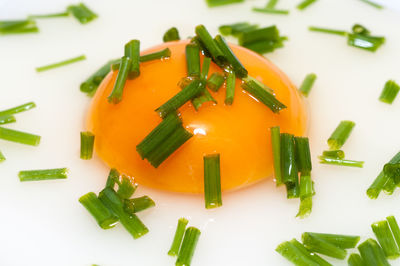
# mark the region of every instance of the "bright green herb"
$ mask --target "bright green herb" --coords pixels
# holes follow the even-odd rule
[[[200,48],[197,44],[191,43],[187,45],[186,45],[185,49],[186,53],[187,73],[188,76],[193,77],[200,77]]]
[[[359,254],[355,253],[354,253],[350,255],[348,259],[348,265],[351,266],[364,266],[365,264],[365,263]]]
[[[132,40],[126,44],[124,48],[125,52],[124,53],[125,57],[130,58],[131,60],[131,64],[130,69],[128,75],[128,79],[133,79],[139,76],[140,74],[140,65],[139,67],[140,59],[140,41],[138,40]]]
[[[391,259],[395,259],[400,256],[400,252],[393,235],[389,227],[389,225],[388,221],[384,220],[382,221],[376,222],[371,225],[373,231],[387,258]]]
[[[312,73],[306,76],[302,84],[299,89],[299,90],[303,95],[307,97],[308,96],[315,81],[317,77],[316,74]]]
[[[228,45],[226,41],[220,34],[215,37],[215,41],[222,52],[226,61],[230,64],[231,68],[238,78],[243,78],[247,77],[248,73],[247,71],[239,60],[234,54],[231,49]]]
[[[398,224],[394,216],[390,216],[386,217],[387,222],[388,221],[390,228],[398,246],[400,247],[400,229]]]
[[[82,132],[80,133],[81,141],[80,154],[80,158],[86,160],[91,159],[93,155],[93,148],[95,136],[90,132],[86,131],[88,132]]]
[[[201,74],[201,79],[205,80],[206,81],[208,77],[209,70],[211,63],[211,58],[207,57],[204,57],[203,60]]]
[[[6,160],[6,159],[3,153],[0,151],[0,163]]]
[[[116,184],[120,184],[119,178],[120,176],[120,174],[117,169],[113,168],[112,168],[109,173],[106,183],[106,186],[104,187],[108,187],[114,189],[115,185]]]
[[[80,91],[86,93],[89,97],[93,96],[96,91],[98,87],[105,77],[110,71],[111,69],[111,65],[116,64],[114,63],[120,62],[120,59],[115,59],[109,61],[100,68],[85,81],[81,83],[80,87]]]
[[[168,58],[171,56],[171,50],[168,48],[166,48],[157,52],[152,53],[140,56],[140,62],[147,62],[149,61],[161,59]]]
[[[385,43],[385,38],[383,37],[373,36],[358,34],[349,34],[348,37],[348,42],[347,40],[348,45],[363,49],[368,51],[375,52],[381,45]]]
[[[383,188],[383,190],[386,194],[391,195],[393,194],[396,188],[396,184],[394,180],[390,175],[386,183]]]
[[[131,69],[132,62],[131,58],[124,56],[121,59],[121,63],[113,89],[111,93],[108,97],[108,102],[115,104],[119,103],[122,99],[123,94],[123,90],[127,79]]]
[[[196,35],[200,43],[205,50],[205,53],[210,55],[216,63],[220,63],[224,61],[224,53],[220,50],[219,46],[216,42],[212,37],[204,25],[198,25],[195,29]]]
[[[85,4],[81,3],[76,5],[71,5],[67,7],[67,11],[73,15],[81,24],[85,24],[90,22],[98,17],[93,11],[88,8]]]
[[[223,84],[225,80],[225,76],[217,72],[214,72],[210,77],[207,82],[207,87],[211,90],[215,92],[217,92],[219,89]]]
[[[220,26],[219,29],[220,33],[225,36],[230,35],[232,35],[236,37],[243,32],[256,29],[258,28],[258,25],[256,24],[251,24],[247,22],[238,22],[240,23],[229,24]]]
[[[383,9],[383,6],[375,2],[368,0],[359,0],[367,4],[369,4],[369,5],[374,7],[378,9]]]
[[[79,201],[88,211],[95,219],[99,225],[102,229],[109,229],[113,227],[114,227],[118,220],[118,218],[112,214],[108,208],[99,200],[95,193],[91,192],[79,197]]]
[[[180,38],[178,30],[176,27],[171,27],[173,28],[168,29],[163,36],[163,42],[167,42],[180,40]]]
[[[266,8],[271,8],[271,9],[275,8],[276,4],[277,6],[278,0],[269,0],[267,4],[266,3]]]
[[[226,91],[225,104],[228,105],[232,105],[234,99],[236,80],[236,76],[234,72],[229,72],[227,73],[226,84]]]
[[[302,252],[302,250],[298,249],[292,242],[286,241],[282,243],[276,248],[276,251],[289,261],[293,263],[294,265],[299,266],[318,266],[320,265],[311,258]]]
[[[205,206],[207,209],[214,208],[222,206],[221,188],[220,169],[220,154],[210,154],[212,155],[207,155],[203,157],[204,163],[204,184]]]
[[[343,159],[345,158],[345,154],[344,151],[340,150],[330,150],[326,151],[323,151],[323,157],[327,157],[337,159]]]
[[[280,36],[279,31],[276,26],[269,26],[271,27],[259,28],[255,29],[246,31],[241,33],[238,37],[239,45],[243,46],[260,54],[262,54],[274,51],[277,48],[283,47],[283,42],[288,38]]]
[[[170,250],[168,251],[168,255],[173,256],[177,256],[179,252],[180,247],[184,236],[186,227],[188,223],[188,220],[184,218],[180,218],[178,221],[178,223],[174,237]]]
[[[13,34],[18,34],[35,33],[39,32],[39,28],[36,26],[36,22],[35,21],[31,19],[26,19],[28,20],[18,20],[0,21],[0,34],[4,35]]]
[[[62,179],[66,179],[68,170],[67,168],[55,168],[57,169],[36,170],[30,170],[20,171],[18,174],[19,178],[21,182],[26,181],[40,181],[45,180]]]
[[[118,188],[117,192],[118,196],[122,199],[129,199],[133,194],[136,191],[137,185],[134,181],[134,179],[129,177],[125,175],[122,175]]]
[[[315,235],[306,232],[302,234],[302,241],[305,246],[312,252],[316,252],[331,257],[344,260],[347,254],[346,250],[334,245],[323,239]]]
[[[203,92],[201,92],[199,96],[196,97],[191,101],[196,111],[206,102],[212,101],[216,104],[217,102],[206,88],[204,86]],[[204,57],[201,72],[200,77],[203,82],[207,81],[208,74],[211,62],[211,58],[207,57]],[[192,77],[186,77],[180,81],[181,88],[183,88],[187,86],[193,79]]]
[[[295,140],[296,152],[297,167],[299,172],[306,175],[309,175],[312,169],[311,157],[309,143],[309,139],[305,137],[295,137],[294,140]]]
[[[16,118],[14,116],[8,115],[2,115],[4,116],[0,116],[0,125],[16,122]]]
[[[289,14],[289,10],[283,10],[271,8],[260,8],[254,7],[253,6],[252,11],[261,13],[274,14],[287,15]]]
[[[28,18],[31,19],[40,19],[53,18],[64,17],[68,17],[69,15],[69,13],[67,12],[61,12],[59,13],[45,14],[33,15],[29,15]]]
[[[347,32],[345,31],[330,29],[317,27],[311,26],[309,28],[310,31],[325,33],[330,34],[334,34],[343,36],[347,36]]]
[[[155,202],[149,197],[147,196],[143,196],[141,197],[130,199],[125,199],[124,202],[124,207],[126,212],[129,213],[136,213],[147,209],[155,206]]]
[[[28,145],[37,146],[39,145],[41,137],[40,136],[28,133],[10,129],[6,128],[0,127],[0,139],[19,143]]]
[[[274,170],[274,175],[277,187],[283,184],[281,168],[281,156],[280,151],[281,153],[280,142],[281,144],[280,135],[280,126],[270,127],[271,137],[271,143],[273,156]]]
[[[244,0],[206,0],[206,2],[209,8],[210,7],[215,7],[225,5],[236,3],[244,2]]]
[[[175,265],[178,266],[190,266],[192,258],[194,254],[195,250],[199,237],[201,233],[200,230],[194,227],[188,227],[185,232],[185,234],[179,252],[177,260]]]
[[[400,89],[400,87],[395,81],[391,80],[387,81],[379,98],[379,100],[385,103],[392,104],[392,103],[396,97]]]
[[[302,218],[306,217],[311,213],[312,209],[312,197],[314,193],[313,188],[313,183],[310,175],[301,174],[300,179],[300,189],[299,187],[300,193],[300,205],[298,214],[295,216]]]
[[[374,239],[370,238],[369,238],[358,246],[358,249],[363,260],[366,266],[374,266],[378,265],[383,266],[390,266],[381,247],[379,245]]]
[[[370,33],[370,31],[365,27],[359,24],[355,24],[354,26],[353,24],[352,31],[353,33],[358,34],[365,35],[369,35]]]
[[[307,232],[307,234],[317,237],[324,240],[325,241],[340,248],[345,249],[355,248],[360,239],[360,237],[359,236],[349,235],[331,234],[321,233]]]
[[[302,10],[303,10],[309,6],[317,1],[318,0],[305,0],[303,1],[299,4],[297,5],[297,9]]]
[[[354,121],[349,121],[345,120],[340,122],[340,123],[331,135],[327,141],[329,146],[331,150],[337,150],[341,148],[344,144],[350,135],[355,125]]]
[[[356,161],[352,160],[340,159],[329,157],[323,156],[319,156],[320,162],[322,164],[327,164],[343,166],[355,167],[362,168],[364,163],[364,161]]]
[[[287,195],[288,198],[298,198],[300,193],[299,188],[298,172],[296,163],[295,148],[294,135],[286,133],[281,133],[281,155],[282,181],[286,186],[288,194]]]
[[[74,63],[84,60],[86,60],[86,56],[85,55],[81,55],[81,56],[76,57],[59,62],[52,64],[44,66],[38,67],[36,69],[37,72],[41,72],[56,68],[60,67]]]
[[[31,109],[36,107],[36,104],[33,102],[29,102],[12,108],[1,111],[0,112],[0,116],[6,116],[16,114],[22,112],[27,111]]]
[[[204,88],[203,92],[198,96],[193,99],[192,102],[193,105],[196,111],[201,107],[203,103],[211,101],[215,103],[217,103],[217,102],[212,96],[208,90]]]
[[[312,253],[308,250],[307,250],[305,246],[295,239],[293,239],[289,242],[292,244],[299,250],[301,251],[301,253],[313,261],[317,263],[318,263],[319,266],[330,266],[332,265],[316,254],[314,253]]]

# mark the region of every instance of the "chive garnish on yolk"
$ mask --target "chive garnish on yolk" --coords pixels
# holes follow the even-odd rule
[[[374,239],[370,238],[369,238],[358,246],[358,249],[363,260],[368,266],[373,265],[390,266],[381,247],[379,245]]]
[[[128,79],[133,79],[139,76],[140,74],[140,41],[138,40],[132,40],[126,44],[124,48],[124,54],[126,57],[131,59],[131,64],[130,69],[128,75]]]
[[[109,102],[115,104],[119,103],[122,99],[123,94],[123,90],[127,79],[131,69],[132,63],[132,59],[128,57],[124,56],[121,59],[121,61],[119,69],[115,83],[113,89],[111,93],[107,98]]]
[[[204,165],[204,186],[205,206],[207,209],[214,208],[222,206],[221,189],[220,166],[220,154],[211,154],[203,157]]]
[[[345,121],[341,121],[329,138],[327,142],[331,150],[337,150],[341,148],[344,144],[350,135],[355,125],[356,124],[352,121],[344,120]]]

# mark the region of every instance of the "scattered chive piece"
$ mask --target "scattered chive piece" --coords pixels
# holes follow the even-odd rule
[[[209,70],[211,62],[211,58],[207,57],[204,57],[203,60],[201,72],[201,79],[205,80],[206,81],[208,77]]]
[[[300,177],[300,189],[299,187],[300,195],[300,204],[299,211],[296,217],[304,218],[308,216],[311,213],[312,209],[312,205],[313,187],[313,183],[310,175],[306,175],[302,173]]]
[[[67,11],[73,15],[81,24],[85,24],[90,22],[98,17],[93,11],[88,8],[85,4],[81,3],[76,5],[71,5],[67,7]]]
[[[295,198],[299,197],[299,186],[298,173],[295,156],[295,148],[294,135],[286,133],[281,133],[281,154],[282,182],[286,185],[288,193],[287,198]]]
[[[220,33],[225,36],[230,35],[232,35],[236,37],[243,32],[256,29],[257,27],[258,29],[258,25],[254,24],[250,24],[246,22],[241,22],[237,23],[225,25],[220,26],[219,29]]]
[[[27,111],[31,109],[36,107],[36,104],[33,102],[29,102],[22,105],[17,106],[12,108],[1,111],[0,112],[0,116],[6,116],[16,114],[22,112]]]
[[[400,229],[398,224],[394,216],[390,216],[386,217],[386,219],[388,222],[391,230],[398,246],[400,247]]]
[[[281,150],[280,145],[281,145],[280,134],[280,126],[270,127],[271,137],[271,143],[273,156],[274,170],[274,174],[277,187],[283,184],[281,168],[281,153],[280,155]]]
[[[308,96],[315,81],[317,77],[316,74],[312,73],[310,74],[308,74],[305,78],[299,89],[299,90],[304,96],[308,97]]]
[[[106,183],[106,187],[114,189],[116,183],[120,184],[119,179],[120,174],[117,169],[113,168],[112,168],[109,173]]]
[[[311,159],[309,144],[309,139],[305,137],[295,137],[296,161],[297,167],[299,172],[301,173],[300,178],[300,188],[299,186],[300,194],[300,204],[299,211],[296,217],[300,217],[303,218],[307,216],[311,213],[312,209],[313,184],[312,182],[311,175],[312,166]]]
[[[167,58],[171,56],[171,50],[168,48],[166,48],[157,52],[152,53],[140,56],[139,60],[141,61],[139,62],[146,62],[154,60]]]
[[[292,242],[286,241],[282,243],[276,248],[276,251],[289,261],[298,266],[316,266],[320,265],[311,258],[302,252],[302,250],[298,249]]]
[[[80,158],[86,160],[88,160],[92,158],[93,152],[93,148],[95,136],[90,132],[86,131],[88,132],[81,132],[80,135],[81,139]]]
[[[368,51],[375,52],[381,45],[385,43],[385,38],[383,37],[376,36],[372,36],[360,34],[349,34],[348,37],[348,42],[347,40],[348,45],[363,49]]]
[[[143,196],[141,197],[130,199],[125,199],[124,202],[124,207],[126,212],[129,213],[136,213],[147,209],[155,206],[155,202],[149,197],[147,196]]]
[[[184,236],[179,252],[177,260],[175,265],[178,266],[189,266],[191,265],[191,261],[194,254],[195,250],[199,237],[201,233],[200,230],[194,227],[188,227],[185,232]]]
[[[346,36],[348,33],[345,31],[330,29],[323,28],[311,26],[309,28],[310,31],[319,32],[330,34],[334,34],[344,36]]]
[[[375,2],[368,0],[359,0],[367,4],[369,4],[369,5],[374,7],[378,9],[383,9],[383,6]]]
[[[228,105],[232,105],[234,98],[235,90],[236,78],[235,73],[230,71],[230,72],[227,73],[226,84],[226,91],[225,104]]]
[[[65,17],[69,16],[69,13],[67,12],[61,12],[59,13],[47,14],[31,15],[28,16],[29,19],[35,19],[50,18]]]
[[[40,136],[24,132],[14,130],[6,128],[0,127],[0,139],[19,143],[28,145],[37,146],[39,145],[41,137]]]
[[[222,206],[221,190],[220,171],[220,154],[210,154],[212,155],[207,155],[203,157],[204,163],[204,184],[205,206],[207,209],[214,208]]]
[[[370,31],[365,27],[359,24],[355,24],[354,26],[353,24],[352,31],[353,33],[358,34],[365,35],[369,35],[370,33]]]
[[[181,39],[180,38],[178,30],[176,27],[171,27],[173,28],[168,29],[163,36],[163,42],[177,41]]]
[[[343,249],[346,249],[355,248],[360,239],[360,237],[358,236],[348,235],[332,234],[320,233],[308,232],[306,233],[317,237],[322,239],[331,244]]]
[[[320,266],[330,266],[332,265],[316,254],[315,253],[311,253],[305,246],[295,239],[293,239],[289,242],[292,244],[299,250],[307,257],[318,264]]]
[[[362,266],[366,265],[365,263],[359,254],[355,253],[354,253],[350,255],[348,259],[348,265],[351,266]]]
[[[0,117],[0,125],[16,122],[16,118],[14,116],[8,115],[3,115],[1,116]]]
[[[309,143],[309,139],[306,137],[295,137],[296,156],[297,167],[299,172],[306,175],[309,175],[312,169],[311,157]]]
[[[379,245],[374,239],[370,238],[369,238],[358,246],[358,249],[363,260],[367,266],[374,266],[378,265],[383,266],[390,266],[381,247]]]
[[[337,150],[341,148],[344,144],[348,138],[355,125],[356,124],[352,121],[345,120],[340,122],[340,123],[331,135],[327,141],[329,146],[331,150]]]
[[[244,2],[244,0],[206,0],[206,2],[209,8],[210,7],[215,7],[225,5],[236,3]]]
[[[386,257],[390,259],[395,259],[400,256],[400,252],[393,235],[389,227],[388,221],[384,220],[382,221],[376,222],[371,225],[371,227],[376,237],[384,252]]]
[[[287,15],[289,14],[289,10],[283,10],[271,8],[261,8],[253,7],[252,10],[253,11],[262,13],[275,14]]]
[[[390,80],[388,81],[387,81],[381,94],[379,98],[379,100],[385,103],[392,104],[392,103],[396,97],[400,89],[400,87],[395,81],[391,80]]]
[[[327,164],[336,165],[353,167],[357,167],[362,168],[364,163],[364,161],[356,161],[352,160],[338,159],[330,157],[323,156],[319,156],[320,162],[322,164]]]
[[[89,192],[79,198],[79,202],[84,206],[95,219],[99,225],[102,229],[109,229],[113,227],[114,227],[118,220],[118,218],[113,215],[110,211],[98,198],[95,193],[91,192]]]
[[[80,84],[80,91],[85,93],[89,96],[93,96],[101,82],[110,71],[111,69],[111,65],[116,64],[114,63],[120,62],[120,59],[115,59],[109,61],[100,68],[85,81]]]
[[[266,3],[266,8],[271,8],[271,9],[275,8],[276,4],[277,6],[278,0],[269,0],[267,4]]]
[[[303,1],[299,4],[297,5],[297,9],[302,10],[303,10],[309,6],[317,1],[318,0],[305,0]]]
[[[383,187],[384,192],[389,195],[392,195],[396,188],[399,180],[399,174],[398,176],[399,168],[399,164],[386,164],[384,167],[384,171],[383,169],[384,174],[388,176],[388,178],[384,186]],[[393,171],[392,169],[393,167]]]
[[[86,56],[85,55],[81,55],[81,56],[76,57],[59,62],[52,64],[40,67],[37,67],[36,70],[37,72],[41,72],[56,68],[60,67],[77,62],[84,60],[86,60]]]
[[[184,218],[180,218],[178,221],[178,223],[174,237],[170,250],[168,251],[168,255],[173,256],[177,256],[179,252],[180,247],[184,236],[186,227],[188,223],[188,220]]]
[[[323,157],[327,157],[337,159],[343,159],[345,158],[345,154],[344,151],[340,150],[330,150],[326,151],[323,151]]]
[[[346,256],[347,254],[346,250],[336,246],[321,238],[312,234],[306,232],[302,234],[302,241],[305,246],[312,252],[316,252],[331,257],[343,260]]]
[[[131,59],[131,64],[128,76],[128,79],[133,79],[139,76],[140,74],[140,68],[139,64],[140,58],[140,41],[138,40],[132,40],[126,44],[124,48],[125,48],[125,50],[124,54],[126,57]]]
[[[200,48],[197,44],[191,43],[187,45],[186,45],[185,49],[186,53],[187,72],[187,76],[194,77],[200,77]]]
[[[215,92],[217,92],[219,89],[223,84],[225,80],[225,76],[217,72],[214,72],[210,77],[207,82],[207,87],[211,90]]]
[[[19,178],[21,182],[28,181],[39,181],[43,180],[62,179],[66,179],[68,170],[67,168],[55,168],[57,169],[36,170],[30,170],[20,171],[18,174]]]
[[[216,42],[212,37],[204,25],[197,25],[195,29],[196,35],[201,44],[211,56],[214,60],[215,62],[219,63],[223,61],[224,59],[224,55],[223,53]]]
[[[206,88],[204,88],[200,95],[191,100],[192,103],[196,111],[203,105],[203,103],[211,101],[215,103],[216,104],[217,102]],[[203,62],[200,78],[205,82],[206,82],[211,62],[211,58],[207,57],[204,57]],[[181,80],[179,84],[182,88],[186,87],[193,79],[192,77],[186,77]]]
[[[124,211],[124,207],[122,201],[116,192],[111,188],[104,188],[99,194],[99,198],[105,206],[113,212],[119,219],[121,223],[130,234],[136,239],[146,234],[149,230],[140,220],[135,214],[129,214]]]
[[[135,191],[137,187],[137,185],[134,181],[133,178],[131,178],[125,175],[122,175],[120,183],[118,187],[117,193],[120,198],[123,199],[128,199],[132,196]]]
[[[18,20],[0,21],[0,34],[4,35],[11,34],[20,34],[31,33],[35,33],[39,32],[39,30],[37,26],[35,21],[31,19],[26,19],[28,20]]]
[[[111,93],[107,98],[110,103],[116,104],[120,102],[122,100],[123,90],[127,79],[131,68],[132,60],[125,56],[121,58],[121,63],[113,89]]]
[[[6,160],[6,159],[3,153],[0,151],[0,163]]]
[[[280,36],[278,28],[274,25],[269,27],[259,28],[254,29],[245,31],[238,35],[238,41],[240,45],[245,47],[258,53],[261,54],[274,51],[277,48],[283,47],[283,41],[288,38]]]

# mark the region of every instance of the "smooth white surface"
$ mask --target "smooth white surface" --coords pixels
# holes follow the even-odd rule
[[[377,99],[386,80],[394,79],[400,82],[400,34],[398,30],[400,5],[397,0],[380,1],[392,9],[377,10],[357,0],[321,0],[303,12],[294,9],[291,0],[281,0],[278,7],[291,9],[290,16],[277,16],[252,13],[250,7],[264,5],[266,1],[254,1],[208,10],[203,0],[170,0],[124,1],[86,0],[85,3],[99,14],[99,18],[93,22],[83,26],[71,18],[39,20],[40,34],[13,36],[0,36],[1,109],[34,100],[38,107],[31,111],[17,115],[17,122],[9,127],[42,135],[42,141],[38,148],[0,141],[0,148],[8,160],[0,165],[0,207],[2,215],[0,223],[0,265],[85,266],[95,263],[104,266],[145,265],[174,265],[174,259],[166,254],[170,246],[178,218],[185,217],[202,231],[192,266],[247,265],[291,265],[273,250],[279,243],[301,235],[305,231],[314,231],[361,235],[362,239],[373,236],[370,224],[391,214],[400,219],[399,190],[389,197],[384,195],[374,201],[367,198],[365,191],[385,163],[400,150],[399,126],[400,100],[391,105],[382,104]],[[171,26],[178,26],[182,37],[193,35],[194,26],[203,22],[214,35],[219,25],[248,20],[263,26],[274,24],[290,39],[284,47],[266,56],[276,64],[298,85],[309,72],[317,72],[318,78],[309,98],[311,119],[310,134],[316,193],[313,212],[309,218],[301,220],[295,218],[299,204],[297,200],[286,200],[284,188],[276,189],[271,179],[247,189],[223,194],[224,207],[214,210],[205,210],[202,197],[167,193],[140,187],[136,195],[148,194],[157,202],[156,207],[139,215],[150,230],[149,234],[136,241],[120,226],[106,231],[100,229],[76,199],[90,191],[99,192],[104,185],[108,170],[97,157],[88,162],[79,159],[79,132],[84,129],[84,120],[90,99],[79,91],[79,84],[108,59],[121,56],[124,43],[133,38],[141,39],[143,49],[160,43],[162,34]],[[336,126],[343,119],[354,120],[357,124],[344,149],[349,159],[365,160],[365,168],[359,169],[320,165],[315,157],[327,148],[325,141]],[[387,36],[387,43],[374,54],[347,46],[345,38],[308,32],[309,25],[349,30],[354,23],[361,23],[370,29],[373,34]],[[71,1],[0,0],[0,19],[21,18],[28,14],[62,11]],[[20,183],[17,177],[18,170],[69,167],[70,174],[67,180]],[[88,59],[82,62],[39,74],[34,71],[35,67],[72,57],[85,53]],[[336,265],[347,265],[344,261],[330,260]],[[400,261],[393,261],[393,265],[400,265]]]

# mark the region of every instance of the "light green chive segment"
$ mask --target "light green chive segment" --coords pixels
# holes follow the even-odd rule
[[[379,98],[380,101],[385,103],[392,104],[392,103],[396,97],[400,89],[400,87],[395,81],[391,80],[390,80],[386,82],[382,92]]]
[[[36,107],[36,104],[33,102],[29,102],[12,108],[1,111],[0,112],[0,117],[13,115],[22,112],[27,111],[31,109]]]
[[[62,179],[66,179],[68,170],[67,168],[58,168],[54,169],[36,170],[28,170],[20,171],[18,174],[19,178],[21,182],[28,181],[40,181],[45,180]]]
[[[384,266],[390,266],[381,247],[379,245],[374,239],[370,238],[369,238],[357,247],[363,260],[364,261],[366,266],[377,266],[375,265]]]
[[[320,162],[322,164],[326,164],[342,166],[354,167],[363,168],[364,162],[365,161],[357,161],[353,160],[341,159],[323,156],[319,156]]]
[[[35,21],[31,19],[26,19],[28,20],[12,20],[0,21],[0,35],[17,34],[37,33],[39,32],[39,28],[37,26]]]
[[[309,6],[317,1],[318,0],[305,0],[303,1],[299,4],[297,5],[297,9],[302,10],[306,9]]]
[[[85,4],[81,3],[76,5],[71,5],[67,7],[67,11],[73,15],[81,24],[85,24],[90,22],[98,17],[93,11],[88,8]]]
[[[0,163],[6,160],[6,159],[3,153],[0,151]]]
[[[16,118],[14,116],[8,115],[3,115],[5,116],[0,116],[0,125],[11,123],[12,123],[16,122]]]
[[[200,230],[194,227],[188,227],[185,232],[185,234],[179,252],[177,260],[175,265],[178,266],[189,266],[191,265],[191,261],[193,257],[198,240],[201,233]]]
[[[163,36],[163,42],[177,41],[181,39],[180,38],[178,30],[176,27],[171,27],[173,28],[168,29]]]
[[[271,142],[273,157],[274,169],[274,173],[276,184],[276,186],[279,186],[283,184],[281,166],[281,160],[280,135],[280,126],[270,127],[271,137]]]
[[[327,141],[329,146],[331,150],[337,150],[341,148],[344,144],[350,135],[355,125],[356,124],[352,121],[345,120],[340,122],[340,123],[331,135]]]
[[[225,104],[228,105],[232,105],[234,98],[235,91],[236,77],[235,73],[231,71],[230,70],[227,74],[226,83],[226,91]]]
[[[345,154],[343,150],[326,150],[328,151],[323,151],[322,157],[327,157],[337,159],[343,159],[345,158]]]
[[[80,135],[81,139],[80,156],[81,159],[88,160],[92,158],[93,154],[93,149],[95,137],[91,132],[85,131],[87,132],[81,132]]]
[[[189,43],[185,48],[186,54],[187,72],[187,76],[199,78],[201,70],[200,69],[200,49],[199,45],[193,43]]]
[[[359,0],[367,4],[369,4],[369,5],[378,9],[382,9],[385,8],[381,5],[375,2],[368,0]]]
[[[220,171],[220,154],[211,154],[203,157],[204,163],[204,184],[205,202],[205,206],[207,209],[214,208],[222,206],[221,188]]]
[[[177,227],[176,230],[172,244],[170,250],[168,251],[168,255],[173,256],[177,256],[179,252],[180,247],[184,236],[186,227],[188,223],[188,220],[184,218],[180,218],[178,221]]]
[[[298,247],[291,241],[286,241],[282,243],[276,248],[276,251],[289,261],[298,266],[314,266],[325,265],[320,263],[319,263],[314,260],[308,255],[309,251],[306,248],[302,249]],[[330,265],[329,262],[328,264],[324,264],[326,265]]]
[[[400,229],[398,224],[394,216],[389,216],[385,218],[388,222],[393,235],[396,241],[398,247],[400,247]]]
[[[351,266],[363,266],[367,265],[365,263],[359,254],[355,253],[354,253],[350,255],[348,259],[348,265]]]
[[[143,197],[139,197],[130,199],[125,199],[124,202],[124,207],[126,212],[129,213],[137,213],[155,206],[155,203],[150,197],[146,196],[141,196]]]
[[[320,237],[316,235],[311,233],[306,232],[302,234],[302,241],[305,246],[312,252],[323,254],[327,256],[344,260],[347,254],[346,250],[331,243]]]
[[[37,135],[32,134],[19,131],[6,128],[0,127],[0,139],[1,139],[14,142],[33,146],[38,146],[40,142],[41,137]]]
[[[299,187],[300,193],[300,204],[299,211],[296,217],[305,218],[311,213],[312,209],[312,197],[314,193],[313,187],[313,183],[311,177],[311,173],[312,167],[310,150],[308,138],[304,137],[295,137],[296,160],[298,169],[300,173],[300,183]]]
[[[72,58],[62,61],[48,65],[44,66],[38,67],[36,69],[37,72],[41,72],[56,68],[68,65],[74,63],[84,60],[86,60],[86,56],[84,55],[80,55],[80,56]]]
[[[333,234],[319,233],[311,232],[307,232],[307,234],[317,237],[324,240],[340,248],[345,249],[355,248],[360,239],[360,236],[348,235]]]
[[[125,175],[122,175],[119,183],[117,192],[118,196],[122,199],[128,199],[133,195],[137,188],[137,184],[134,181],[134,179]]]
[[[308,96],[315,81],[317,77],[316,74],[312,73],[310,74],[308,74],[305,78],[299,89],[299,90],[305,97],[309,97]]]
[[[95,219],[99,225],[102,229],[109,229],[113,227],[114,227],[118,220],[118,218],[110,212],[110,211],[98,198],[95,193],[91,192],[79,197],[79,201],[88,211]]]
[[[383,221],[376,222],[371,225],[373,231],[387,258],[391,259],[395,259],[399,257],[400,256],[400,252],[398,247],[397,246],[395,239],[390,229],[389,224],[387,220],[383,220]]]
[[[289,10],[274,9],[268,8],[260,8],[254,7],[253,6],[252,11],[262,13],[272,14],[287,15],[289,14]]]

